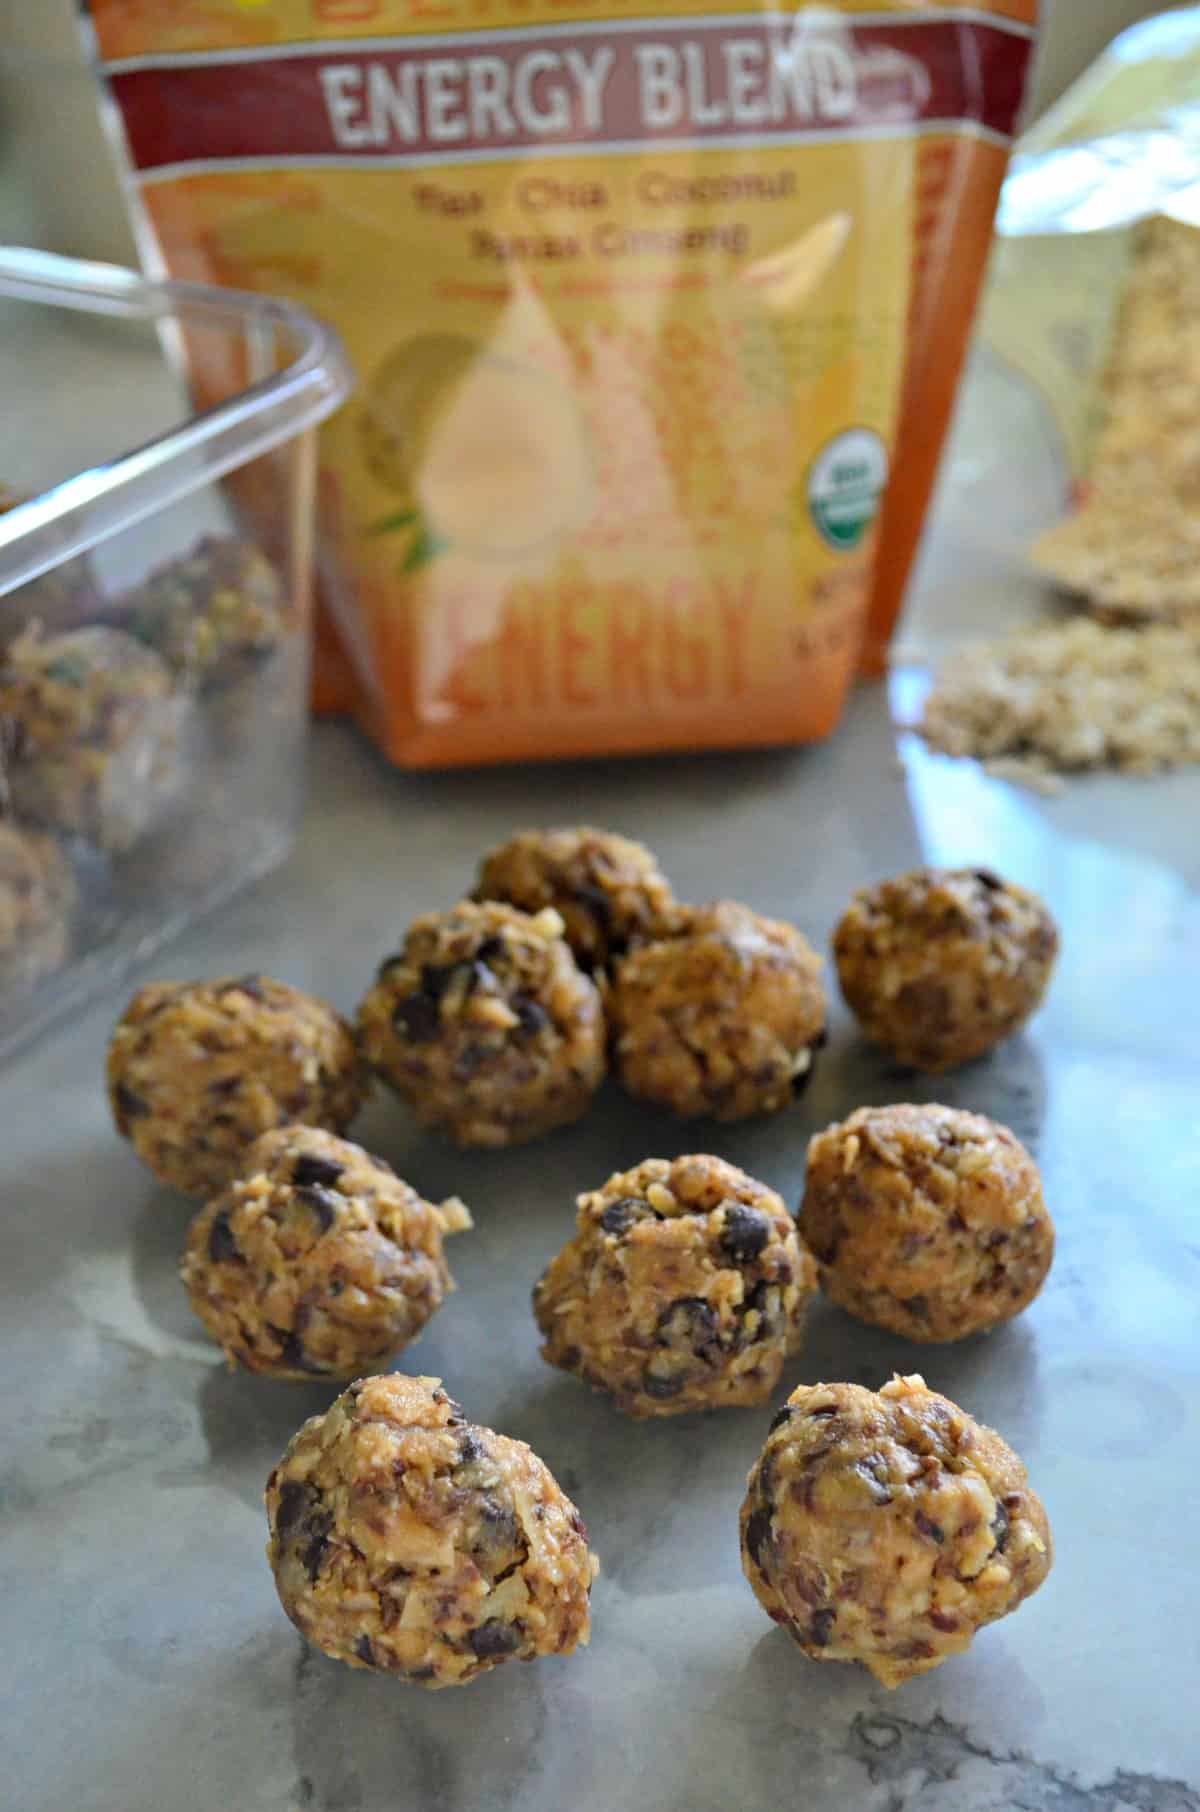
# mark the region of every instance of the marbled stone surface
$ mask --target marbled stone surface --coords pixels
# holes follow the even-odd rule
[[[181,976],[262,968],[351,1007],[408,919],[468,887],[479,851],[520,823],[590,819],[651,841],[685,898],[733,893],[825,940],[853,886],[916,861],[987,862],[1044,893],[1064,926],[1065,952],[1050,1002],[1026,1035],[986,1062],[936,1084],[893,1072],[857,1040],[842,1009],[809,1096],[788,1116],[735,1128],[681,1128],[606,1091],[586,1122],[522,1153],[463,1156],[416,1133],[396,1104],[377,1098],[356,1131],[427,1194],[462,1193],[478,1227],[451,1248],[459,1288],[405,1362],[444,1377],[472,1417],[531,1441],[583,1508],[602,1562],[591,1649],[569,1660],[501,1669],[463,1691],[431,1695],[340,1667],[307,1649],[280,1613],[264,1557],[263,1481],[294,1428],[334,1392],[227,1374],[191,1317],[175,1272],[188,1206],[157,1187],[110,1130],[99,1079],[113,997],[0,1074],[0,1321],[5,1387],[0,1413],[0,1803],[28,1812],[782,1812],[1200,1812],[1200,1574],[1195,1535],[1200,1435],[1200,779],[1086,780],[1045,801],[909,747],[901,769],[882,690],[858,694],[835,741],[817,750],[432,777],[391,774],[350,732],[326,727],[316,735],[313,801],[298,851],[284,871],[161,958],[159,972]],[[1004,1433],[1024,1456],[1056,1527],[1058,1562],[1043,1592],[960,1659],[890,1696],[857,1670],[809,1663],[763,1616],[739,1574],[736,1512],[768,1411],[635,1425],[539,1360],[528,1290],[571,1224],[573,1194],[647,1155],[714,1148],[797,1200],[807,1135],[856,1105],[915,1097],[960,1103],[1006,1120],[1039,1156],[1061,1241],[1047,1291],[1016,1326],[951,1349],[915,1349],[819,1305],[778,1396],[801,1379],[881,1380],[912,1368]],[[945,559],[926,568],[912,634],[970,615],[971,595]],[[971,582],[1012,609],[1012,577],[1000,560]],[[907,675],[894,691],[902,714],[918,681]]]
[[[503,1669],[461,1692],[429,1695],[340,1667],[307,1650],[279,1612],[265,1560],[261,1485],[292,1430],[334,1393],[227,1374],[193,1322],[174,1272],[188,1207],[155,1185],[109,1128],[98,1079],[113,999],[31,1051],[2,1076],[3,1495],[2,1799],[25,1812],[293,1812],[501,1812],[626,1812],[874,1808],[882,1812],[1194,1812],[1200,1805],[1200,1596],[1193,1530],[1200,1444],[1200,1143],[1200,862],[1196,780],[1086,782],[1047,802],[912,751],[907,777],[897,769],[880,691],[858,695],[841,736],[819,751],[407,780],[388,772],[349,732],[318,733],[315,796],[299,850],[286,870],[167,955],[165,974],[265,968],[350,1006],[405,920],[467,886],[478,850],[517,822],[585,816],[651,839],[685,896],[736,893],[824,938],[855,883],[917,859],[987,861],[1044,891],[1065,927],[1065,956],[1049,1005],[1027,1034],[987,1062],[935,1084],[895,1074],[858,1042],[842,1010],[809,1097],[789,1116],[730,1129],[682,1129],[607,1092],[584,1124],[521,1153],[462,1156],[416,1133],[396,1105],[378,1098],[357,1130],[428,1194],[460,1191],[479,1223],[452,1251],[460,1288],[411,1352],[411,1366],[443,1375],[473,1416],[531,1441],[579,1501],[603,1562],[591,1649],[569,1661]],[[528,1288],[570,1224],[573,1193],[646,1154],[713,1147],[797,1199],[807,1134],[856,1104],[917,1096],[977,1107],[1009,1122],[1039,1155],[1061,1238],[1048,1290],[1017,1325],[955,1348],[917,1350],[819,1305],[789,1377],[880,1382],[893,1368],[914,1369],[1005,1433],[1025,1457],[1055,1521],[1059,1561],[1044,1591],[961,1659],[890,1696],[856,1670],[810,1664],[763,1617],[738,1571],[736,1507],[768,1415],[736,1412],[636,1426],[538,1359]]]

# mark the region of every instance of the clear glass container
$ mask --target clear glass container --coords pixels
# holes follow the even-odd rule
[[[348,394],[350,373],[336,337],[303,310],[281,302],[183,284],[147,282],[132,272],[22,250],[0,249],[0,986],[0,1056],[282,859],[301,811],[308,704],[308,642],[316,555],[315,428]]]

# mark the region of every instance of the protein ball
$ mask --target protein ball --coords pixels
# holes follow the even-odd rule
[[[629,1092],[686,1118],[708,1115],[724,1122],[779,1111],[803,1092],[825,1034],[826,1004],[819,957],[792,925],[767,919],[738,903],[720,902],[687,913],[681,934],[637,947],[618,965],[608,1003],[618,1075]]]
[[[919,1342],[949,1342],[992,1329],[1021,1312],[1039,1293],[1054,1258],[1055,1234],[1035,1162],[1010,1130],[983,1116],[945,1107],[903,1105],[862,1109],[815,1137],[809,1145],[807,1181],[799,1219],[802,1232],[819,1263],[821,1288],[835,1302],[861,1320]]]
[[[532,1139],[582,1116],[605,1072],[605,1023],[599,994],[593,982],[581,973],[562,935],[562,919],[549,909],[533,917],[504,905],[466,903],[448,912],[430,914],[414,922],[399,953],[385,962],[359,1010],[359,1037],[368,1060],[407,1103],[422,1123],[446,1133],[463,1146],[504,1147]]]
[[[211,1197],[242,1172],[250,1146],[265,1132],[297,1121],[341,1133],[356,1115],[365,1093],[362,1068],[350,1028],[328,1005],[285,984],[256,974],[205,982],[148,984],[137,992],[116,1027],[108,1052],[107,1081],[116,1127],[160,1180],[191,1195]]]
[[[460,1685],[507,1660],[568,1653],[589,1640],[589,1591],[597,1569],[582,1519],[542,1461],[521,1442],[469,1423],[435,1378],[392,1375],[364,1379],[350,1386],[325,1414],[309,1420],[294,1438],[267,1483],[268,1555],[284,1611],[310,1643],[349,1665],[379,1669],[432,1688]]]
[[[267,659],[281,645],[288,628],[287,601],[275,568],[259,548],[242,538],[205,536],[185,555],[166,562],[117,605],[118,619],[140,640],[157,650],[172,671],[203,691],[228,683]]]
[[[640,844],[601,829],[583,828],[521,832],[483,859],[474,898],[503,901],[531,913],[553,907],[564,921],[564,935],[584,971],[608,968],[614,958],[625,953],[633,942],[654,937],[671,928],[676,912],[674,894],[651,852]]]
[[[662,1416],[701,1409],[758,1405],[767,1399],[778,1380],[786,1355],[799,1344],[805,1305],[815,1286],[815,1267],[782,1200],[776,1193],[718,1157],[695,1155],[670,1161],[651,1159],[579,1199],[575,1236],[554,1259],[533,1291],[535,1316],[545,1338],[542,1357],[612,1395],[618,1407],[636,1417]]]
[[[987,869],[923,869],[910,872],[857,893],[835,931],[833,944],[840,989],[867,1036],[905,1066],[936,1072],[950,1069],[982,1056],[1024,1024],[1043,1000],[1058,951],[1058,932],[1051,914],[1037,895],[1000,879]]]
[[[75,627],[93,615],[99,607],[100,599],[90,564],[84,555],[59,560],[49,571],[5,594],[0,603],[0,651],[35,620],[45,632],[57,632]],[[17,491],[0,481],[0,518],[31,501],[34,494]]]
[[[52,837],[0,818],[0,994],[25,989],[62,966],[69,956],[73,916],[77,903],[77,886],[70,861]]]
[[[816,1660],[862,1663],[889,1689],[967,1649],[978,1629],[1012,1612],[1042,1584],[1053,1561],[1047,1516],[1019,1459],[1001,1438],[914,1376],[893,1378],[879,1393],[849,1383],[800,1386],[777,1416],[749,1481],[740,1517],[743,1569],[762,1607]]]
[[[123,853],[159,823],[179,798],[188,778],[186,736],[192,721],[190,702],[175,692],[172,678],[162,659],[129,636],[107,627],[89,627],[44,637],[34,625],[12,643],[0,664],[0,718],[6,725],[8,786],[15,813],[40,825],[80,835],[109,853]]]
[[[234,1365],[279,1378],[356,1378],[414,1340],[453,1285],[443,1252],[443,1235],[471,1227],[470,1215],[457,1198],[436,1208],[364,1149],[310,1126],[288,1126],[262,1136],[245,1155],[245,1174],[194,1218],[181,1271],[194,1311]]]

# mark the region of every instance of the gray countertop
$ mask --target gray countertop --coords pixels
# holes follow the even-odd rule
[[[1044,893],[1064,926],[1065,952],[1049,1004],[1028,1032],[989,1061],[935,1084],[896,1074],[857,1041],[841,1007],[809,1097],[790,1115],[730,1129],[683,1129],[606,1091],[586,1122],[522,1153],[463,1156],[417,1134],[397,1106],[378,1098],[356,1130],[428,1194],[461,1192],[478,1222],[451,1254],[460,1286],[405,1362],[444,1377],[472,1417],[531,1441],[582,1507],[602,1561],[591,1648],[569,1660],[500,1669],[463,1691],[430,1695],[338,1666],[306,1648],[280,1612],[264,1557],[263,1482],[291,1432],[333,1392],[227,1374],[191,1318],[174,1272],[189,1209],[156,1185],[110,1129],[99,1080],[107,1032],[119,1003],[108,997],[0,1074],[0,1279],[4,1373],[1,1490],[0,1800],[24,1812],[668,1812],[846,1812],[1196,1812],[1200,1805],[1200,1575],[1193,1532],[1200,1446],[1200,874],[1198,777],[1082,781],[1048,801],[906,746],[901,764],[882,688],[858,692],[837,738],[816,750],[428,777],[390,773],[351,732],[327,726],[316,735],[313,800],[296,854],[283,870],[161,959],[163,974],[265,969],[351,1007],[408,919],[465,889],[480,851],[517,823],[593,819],[652,842],[683,896],[737,895],[824,940],[854,886],[915,861],[986,861]],[[529,1285],[570,1227],[573,1194],[645,1155],[714,1147],[797,1200],[808,1134],[858,1104],[914,1097],[972,1106],[1010,1123],[1040,1159],[1061,1242],[1046,1292],[1014,1326],[953,1348],[918,1350],[819,1305],[787,1378],[878,1382],[914,1368],[1008,1437],[1026,1460],[1056,1528],[1058,1562],[1042,1593],[945,1667],[889,1696],[858,1669],[810,1664],[765,1618],[739,1574],[736,1509],[768,1415],[738,1412],[638,1426],[539,1360]],[[919,584],[912,631],[922,641],[963,603],[961,554],[947,509]]]

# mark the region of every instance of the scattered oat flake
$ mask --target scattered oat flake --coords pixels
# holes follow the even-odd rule
[[[991,777],[1019,785],[1047,797],[1060,796],[1065,789],[1065,783],[1061,775],[1052,771],[1041,762],[1015,756],[994,758],[984,763],[985,770]]]
[[[1083,617],[1063,625],[1034,626],[1004,639],[968,648],[946,662],[927,701],[919,732],[930,747],[950,755],[977,757],[995,773],[997,762],[1020,764],[1005,776],[1036,785],[1035,777],[1105,767],[1141,774],[1200,762],[1200,630],[1171,626],[1115,629]]]

